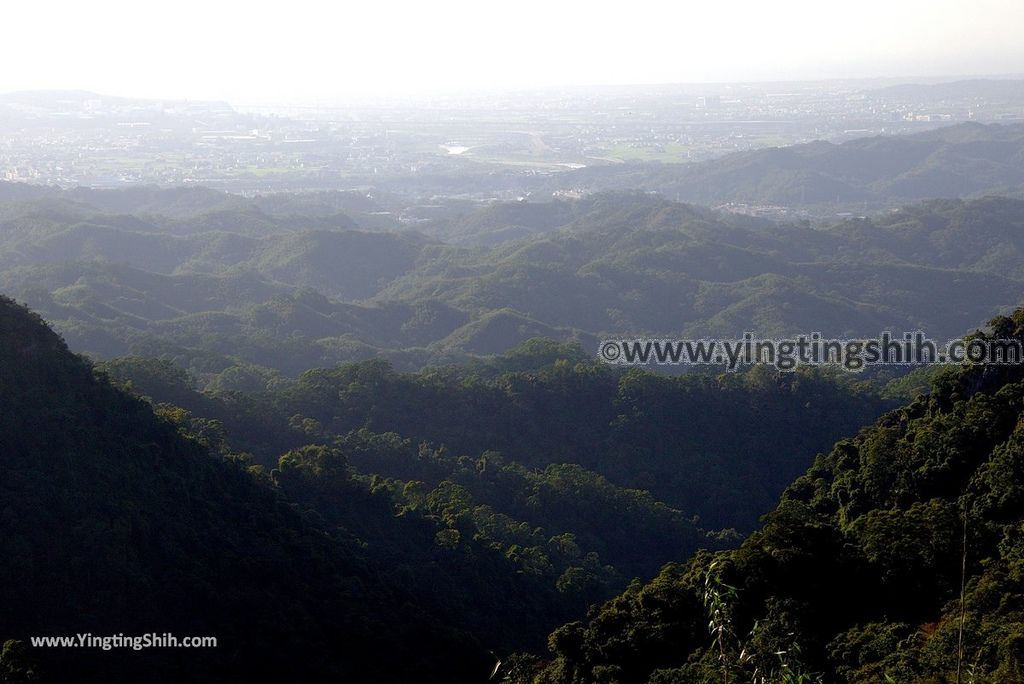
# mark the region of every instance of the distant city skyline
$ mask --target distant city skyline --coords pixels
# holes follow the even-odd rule
[[[647,0],[626,4],[524,1],[497,5],[450,0],[414,5],[392,1],[326,9],[308,0],[296,0],[272,11],[237,2],[207,3],[184,0],[165,13],[120,0],[100,0],[90,3],[18,4],[8,8],[5,48],[14,66],[0,71],[0,92],[42,89],[82,89],[110,95],[142,97],[223,100],[243,104],[282,102],[340,101],[346,98],[604,85],[786,81],[890,77],[903,79],[1018,74],[1024,71],[1024,45],[1018,35],[1024,24],[1024,4],[1016,0],[889,0],[864,0],[853,7],[834,8],[806,0],[783,0],[773,3],[727,0],[710,7],[671,6]]]

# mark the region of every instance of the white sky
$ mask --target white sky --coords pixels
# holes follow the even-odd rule
[[[179,0],[151,3],[141,0],[5,0],[0,6],[0,90],[75,88],[120,95],[214,99],[249,102],[329,100],[353,94],[396,94],[564,85],[781,80],[847,77],[1003,74],[1024,72],[1024,0],[705,0],[590,2],[574,0],[423,0],[415,3],[384,0],[357,2]]]

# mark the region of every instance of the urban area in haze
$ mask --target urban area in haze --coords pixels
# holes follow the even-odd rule
[[[112,188],[134,185],[203,186],[238,193],[337,191],[359,192],[378,200],[380,221],[407,226],[470,203],[576,196],[615,187],[614,178],[624,170],[605,167],[700,162],[737,152],[823,141],[836,144],[860,138],[920,133],[962,122],[1011,123],[1024,121],[1024,86],[1012,79],[930,80],[909,83],[897,79],[819,82],[588,87],[399,99],[357,98],[348,106],[282,104],[276,107],[234,107],[228,102],[143,100],[84,92],[14,92],[0,98],[4,181]],[[728,203],[722,208],[768,214],[787,210],[783,205]],[[837,206],[857,200],[837,193]]]

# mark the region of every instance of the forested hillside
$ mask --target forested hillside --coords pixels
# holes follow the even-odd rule
[[[199,416],[220,420],[234,443],[254,454],[255,461],[269,465],[279,452],[307,440],[354,439],[364,455],[349,459],[364,472],[435,484],[449,478],[469,488],[483,502],[528,520],[539,500],[518,501],[538,476],[566,494],[561,511],[577,506],[595,512],[601,505],[573,500],[563,480],[576,482],[577,494],[607,485],[643,490],[713,530],[725,527],[750,528],[789,482],[805,469],[814,453],[892,406],[871,384],[811,371],[783,374],[765,369],[730,375],[665,377],[644,371],[623,372],[592,360],[578,361],[585,353],[573,347],[553,347],[538,341],[507,357],[497,357],[494,370],[442,368],[401,375],[379,360],[306,372],[296,382],[279,384],[274,391],[242,394],[233,391],[196,393],[187,378],[167,363],[123,358],[100,367],[157,401],[180,404]],[[501,365],[533,357],[536,367],[518,371],[499,370]],[[589,513],[582,512],[573,524],[586,524]],[[728,429],[738,421],[748,426],[742,431]],[[422,452],[421,442],[443,450]],[[647,557],[647,553],[624,551],[627,557]]]
[[[736,550],[695,556],[689,563],[667,565],[652,583],[636,583],[623,595],[590,612],[587,620],[566,625],[550,635],[550,655],[537,661],[525,656],[509,665],[506,682],[556,682],[681,683],[739,681],[816,681],[860,683],[975,682],[1008,683],[1024,681],[1024,655],[1022,651],[1021,561],[1024,368],[979,366],[952,370],[938,377],[931,392],[836,445],[790,486],[764,524]],[[1024,338],[1024,309],[991,322],[990,336]]]
[[[240,678],[269,679],[395,681],[413,674],[435,681],[469,680],[488,666],[488,656],[475,639],[426,613],[409,591],[383,580],[360,546],[301,515],[272,488],[246,472],[240,460],[218,450],[208,437],[178,429],[172,415],[155,415],[149,406],[94,377],[89,365],[68,352],[63,343],[34,316],[6,299],[0,299],[0,444],[3,476],[0,480],[0,601],[0,642],[45,635],[174,633],[178,636],[217,636],[218,648],[192,651],[186,659],[173,650],[130,650],[32,649],[25,662],[3,662],[4,668],[31,669],[48,682],[236,681]],[[365,501],[358,519],[393,520],[386,504],[374,506],[371,494],[352,480],[348,487]],[[401,649],[401,661],[389,656]],[[8,658],[19,651],[5,648]]]
[[[209,384],[236,374],[294,377],[306,369],[383,355],[401,370],[504,352],[535,336],[578,341],[590,350],[605,336],[738,336],[749,330],[766,337],[817,331],[837,337],[923,329],[934,337],[956,337],[974,324],[1017,305],[1024,280],[1024,201],[1001,198],[933,201],[870,218],[817,227],[724,214],[639,193],[610,193],[569,201],[498,203],[467,213],[456,221],[421,227],[435,238],[411,230],[364,230],[346,216],[318,209],[335,196],[276,196],[275,203],[307,214],[277,214],[239,198],[240,208],[217,192],[153,191],[121,195],[81,192],[0,203],[0,288],[31,304],[78,350],[103,358],[129,354],[171,357]],[[474,248],[444,243],[461,232],[482,237],[494,230],[516,232],[518,238]],[[123,207],[140,213],[113,213]]]
[[[268,393],[197,392],[180,369],[156,359],[122,359],[104,365],[98,377],[30,312],[2,300],[3,484],[0,494],[6,615],[0,641],[46,635],[164,632],[218,636],[219,648],[188,661],[166,657],[166,682],[195,677],[214,682],[244,672],[394,682],[421,668],[427,681],[473,681],[490,666],[486,652],[540,649],[546,632],[620,591],[633,576],[651,577],[663,562],[684,559],[697,549],[729,547],[736,537],[716,530],[725,525],[749,526],[768,500],[829,440],[878,414],[885,404],[871,389],[808,373],[795,376],[753,373],[719,379],[663,378],[639,371],[623,373],[584,360],[581,350],[539,343],[479,367],[399,375],[377,361],[309,373]],[[4,667],[32,667],[56,682],[73,666],[77,681],[133,681],[156,661],[148,657],[12,648]],[[744,412],[750,435],[707,441],[715,422],[734,420],[727,411]],[[803,412],[818,421],[818,429],[797,431],[786,417]],[[149,405],[108,384],[107,378],[162,403]],[[375,665],[400,647],[404,658]],[[693,414],[686,424],[671,417],[681,410]],[[758,449],[759,439],[777,444],[776,450]],[[633,487],[648,485],[669,499]]]

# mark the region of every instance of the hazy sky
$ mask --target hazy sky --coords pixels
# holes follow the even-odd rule
[[[554,0],[474,1],[453,0],[330,2],[299,0],[271,3],[182,0],[158,3],[112,0],[38,1],[4,2],[1,35],[0,90],[78,88],[123,95],[228,99],[239,102],[329,99],[350,94],[381,94],[562,85],[800,79],[830,77],[999,74],[1024,72],[1024,0],[704,0],[591,2]]]

